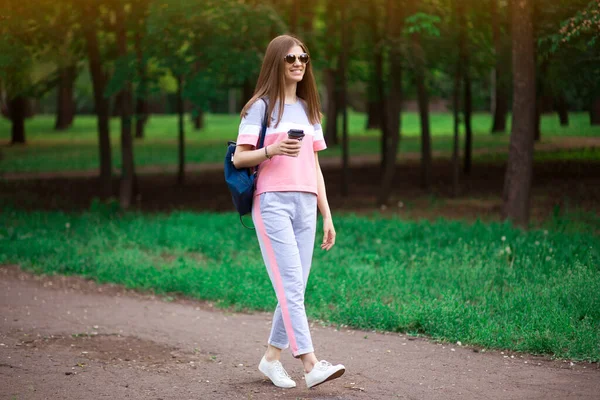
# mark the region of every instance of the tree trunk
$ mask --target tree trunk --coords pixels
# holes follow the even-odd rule
[[[460,190],[460,177],[459,154],[459,137],[460,133],[459,129],[460,125],[460,95],[461,77],[462,73],[461,68],[460,57],[456,67],[454,79],[453,98],[453,144],[452,167],[452,193],[453,197],[457,197]]]
[[[183,186],[185,181],[185,146],[184,123],[184,105],[182,92],[183,90],[183,80],[181,76],[177,76],[177,107],[179,127],[178,144],[179,159],[178,168],[177,184],[180,186]]]
[[[148,107],[146,99],[148,95],[147,85],[148,85],[147,69],[143,54],[142,43],[142,34],[137,31],[135,38],[135,47],[140,85],[136,101],[136,129],[135,138],[140,139],[144,137],[145,126],[148,118]],[[142,24],[141,30],[144,25]]]
[[[472,101],[470,71],[470,56],[468,46],[469,39],[467,30],[468,28],[466,14],[467,11],[461,2],[459,9],[458,17],[459,33],[459,42],[460,64],[459,69],[462,73],[462,78],[464,85],[463,111],[465,128],[465,136],[464,161],[463,170],[465,175],[470,175],[472,167],[472,129],[471,125]]]
[[[383,102],[379,88],[383,75],[383,55],[380,47],[378,43],[373,43],[375,47],[373,53],[374,57],[371,78],[369,82],[369,95],[367,129],[381,129],[382,127]],[[377,29],[377,25],[375,23],[372,29]],[[374,42],[378,41],[377,37],[375,37]]]
[[[533,151],[535,124],[535,99],[536,95],[535,84],[535,57],[532,22],[532,0],[515,0],[512,4],[512,34],[513,56],[513,120],[503,197],[503,217],[522,227],[526,227],[529,221],[530,195],[532,176]]]
[[[6,89],[4,89],[2,80],[0,80],[0,116],[7,118],[10,118],[9,114],[8,105],[8,101]]]
[[[542,109],[543,107],[542,102],[540,98],[536,96],[535,101],[535,108],[534,131],[534,140],[535,142],[539,142],[541,138],[541,123]]]
[[[418,105],[421,128],[421,184],[424,189],[428,190],[431,184],[432,166],[432,151],[430,127],[429,114],[429,98],[426,83],[425,55],[422,47],[420,35],[416,34],[413,37],[415,64],[414,71],[415,83],[417,90]]]
[[[243,84],[242,91],[242,99],[241,104],[244,105],[251,99],[254,93],[254,88],[249,79],[246,79]]]
[[[197,130],[200,130],[204,128],[204,112],[201,108],[197,108],[196,111],[196,115],[193,119],[194,128]]]
[[[562,126],[567,126],[569,125],[569,121],[568,106],[565,96],[561,93],[555,100],[555,108],[558,114],[561,127]]]
[[[119,117],[122,115],[123,99],[123,94],[122,92],[118,92],[114,97],[114,101],[112,105],[112,111],[111,116],[114,117]]]
[[[204,128],[204,110],[199,106],[194,106],[194,113],[192,113],[192,119],[193,125],[195,130],[200,130]],[[228,111],[231,115],[236,112],[236,108],[235,89],[231,87],[228,91]],[[201,64],[198,60],[194,66],[194,71],[196,75],[199,75],[201,71]]]
[[[382,102],[379,100],[369,100],[367,106],[367,116],[366,129],[381,129]]]
[[[387,163],[387,149],[389,140],[390,132],[389,121],[390,117],[389,104],[389,98],[384,97],[381,101],[382,106],[381,121],[381,131],[380,154],[380,168],[382,172],[383,172]],[[380,93],[383,94],[384,92],[383,83],[379,81],[378,85],[380,86]]]
[[[387,164],[388,145],[390,134],[390,111],[389,107],[390,101],[387,97],[388,95],[385,90],[384,67],[383,49],[384,45],[384,39],[389,32],[389,19],[392,15],[388,14],[388,21],[384,26],[383,33],[380,28],[380,20],[384,18],[379,11],[376,2],[369,2],[370,26],[372,34],[373,57],[373,66],[371,79],[375,90],[374,100],[380,106],[380,126],[381,132],[380,155],[380,166],[382,173],[385,169]],[[390,4],[386,5],[389,9]]]
[[[380,167],[383,172],[385,170],[387,163],[387,159],[389,140],[391,134],[390,119],[391,118],[390,111],[390,100],[385,91],[385,85],[383,76],[379,76],[377,84],[378,86],[378,93],[382,107],[381,120],[381,132],[380,161]],[[390,94],[391,96],[391,89]]]
[[[541,62],[539,66],[539,70],[536,71],[536,81],[535,86],[536,90],[535,105],[535,112],[536,110],[534,125],[534,141],[537,142],[541,140],[541,118],[543,113],[551,109],[551,98],[546,93],[546,84],[544,80],[546,77],[549,61],[546,59]],[[533,23],[535,24],[535,3],[534,5]],[[534,40],[534,52],[536,49],[536,45]],[[535,25],[533,28],[535,33]],[[535,61],[535,54],[534,59]]]
[[[26,144],[25,133],[25,121],[27,110],[27,98],[19,94],[8,101],[8,111],[12,125],[11,132],[11,144]]]
[[[472,166],[472,152],[473,144],[472,121],[472,98],[470,74],[469,74],[468,70],[465,70],[464,83],[464,106],[465,139],[464,160],[464,164],[463,168],[465,175],[469,176],[471,174]]]
[[[591,125],[600,125],[600,97],[596,97],[592,102],[590,110],[590,119]]]
[[[327,99],[326,115],[325,140],[329,145],[338,145],[337,124],[337,116],[339,112],[338,95],[337,84],[336,79],[339,71],[328,68],[324,70]]]
[[[132,205],[135,193],[135,176],[133,146],[133,140],[131,132],[132,124],[132,93],[131,82],[127,81],[120,92],[121,110],[121,140],[122,162],[122,172],[120,184],[120,204],[123,209],[127,209]],[[127,43],[126,18],[124,6],[117,7],[116,15],[117,43],[119,57],[126,57],[128,53]]]
[[[461,85],[465,76],[465,67],[464,63],[466,59],[465,54],[466,50],[465,47],[466,43],[465,34],[465,8],[462,0],[454,0],[454,20],[459,28],[458,33],[458,56],[456,61],[454,81],[453,104],[454,131],[453,144],[452,169],[452,196],[457,197],[459,193],[460,187],[459,143],[460,127],[460,120],[461,100],[460,102]]]
[[[337,117],[339,113],[339,91],[337,78],[338,76],[338,71],[332,67],[334,59],[339,56],[339,52],[336,46],[338,42],[339,33],[337,28],[341,25],[338,21],[339,17],[339,8],[335,2],[330,1],[325,3],[326,13],[329,17],[326,26],[326,35],[328,39],[326,43],[325,61],[327,65],[324,69],[323,73],[326,89],[326,100],[327,98],[325,120],[326,124],[324,134],[325,140],[328,145],[336,145],[339,143],[337,131]]]
[[[86,46],[90,72],[92,82],[96,116],[97,114],[97,128],[99,140],[100,179],[104,195],[108,197],[112,194],[112,187],[111,183],[112,175],[112,160],[110,140],[110,134],[109,101],[104,96],[107,79],[102,68],[101,54],[99,48],[95,23],[90,20],[84,19],[82,23],[84,36],[86,40]],[[87,15],[94,15],[93,8],[90,7],[85,10]]]
[[[147,111],[148,109],[147,101],[143,98],[136,98],[136,129],[135,138],[140,139],[144,138],[145,134],[145,126],[148,119]]]
[[[299,36],[303,38],[304,43],[310,48],[315,48],[315,41],[313,32],[314,28],[313,27],[319,1],[320,0],[305,0],[302,4],[298,4],[298,7],[302,9],[298,11],[302,16],[302,20],[300,24],[301,31]]]
[[[403,24],[400,7],[395,0],[388,0],[387,5],[389,20],[389,36],[393,42],[390,51],[390,90],[389,101],[383,114],[390,113],[384,118],[386,127],[384,136],[389,138],[385,148],[385,163],[383,168],[381,190],[378,201],[381,206],[388,202],[392,189],[393,180],[395,175],[397,154],[400,137],[401,125],[402,91],[402,58],[401,48],[398,42],[400,40]]]
[[[495,99],[495,103],[493,119],[492,133],[506,133],[506,126],[508,111],[508,95],[507,90],[503,87],[504,83],[500,83],[497,81],[505,79],[497,72],[495,72],[496,76]]]
[[[492,28],[492,32],[496,62],[494,72],[493,118],[492,133],[504,133],[506,130],[506,123],[508,111],[508,91],[507,76],[509,72],[506,64],[505,53],[503,43],[503,36],[500,31],[502,20],[498,7],[498,0],[491,0]]]
[[[75,65],[70,65],[60,69],[59,74],[60,78],[57,90],[57,111],[55,125],[55,130],[66,130],[71,126],[74,119],[75,112],[74,91],[74,82],[77,76],[77,70]]]
[[[290,32],[295,35],[298,35],[298,18],[301,13],[300,10],[300,1],[294,0],[292,0],[290,6]]]
[[[348,38],[349,34],[346,22],[346,8],[342,6],[341,10],[340,27],[342,50],[340,55],[339,72],[341,83],[339,101],[340,108],[342,112],[342,175],[341,194],[343,197],[347,197],[349,193],[349,184],[350,180],[349,173],[349,152],[347,104],[347,73],[348,47]]]

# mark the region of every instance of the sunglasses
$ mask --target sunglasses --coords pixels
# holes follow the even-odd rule
[[[289,64],[294,64],[296,61],[296,57],[303,64],[308,64],[308,63],[310,59],[309,55],[306,53],[302,53],[297,56],[294,54],[287,54],[284,58],[285,61]]]

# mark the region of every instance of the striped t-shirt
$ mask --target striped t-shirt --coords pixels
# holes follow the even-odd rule
[[[324,150],[326,146],[323,135],[321,124],[313,124],[309,122],[306,103],[299,98],[295,104],[286,104],[281,120],[276,127],[279,106],[277,101],[271,116],[271,126],[266,129],[264,147],[287,138],[287,132],[291,129],[302,129],[305,135],[302,141],[302,146],[298,157],[291,157],[283,155],[274,156],[270,160],[266,160],[259,165],[255,196],[264,192],[285,191],[299,191],[317,194],[317,177],[314,152]],[[247,114],[240,122],[237,144],[244,144],[257,146],[263,118],[265,111],[265,103],[261,100],[257,100],[249,109]]]

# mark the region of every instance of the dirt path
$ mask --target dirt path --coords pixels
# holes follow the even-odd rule
[[[424,339],[411,340],[403,334],[380,334],[313,325],[312,331],[320,356],[346,365],[348,373],[340,379],[311,390],[304,387],[299,363],[286,352],[283,361],[299,388],[286,390],[276,388],[263,379],[256,366],[262,354],[270,323],[269,314],[234,314],[213,310],[209,304],[182,299],[166,301],[162,298],[134,292],[112,285],[100,285],[78,278],[33,276],[12,266],[0,267],[0,398],[5,399],[370,399],[596,399],[600,391],[600,370],[598,364],[551,361],[536,357],[487,351],[483,352],[457,345],[437,344]]]
[[[561,150],[570,150],[600,147],[600,138],[594,137],[550,137],[541,142],[535,144],[535,151],[542,152],[549,152]],[[98,169],[93,170],[71,171],[20,172],[0,172],[0,179],[10,180],[48,179],[59,178],[92,177],[98,176]],[[136,167],[136,173],[141,174],[175,173],[178,167],[174,165],[149,165]],[[223,170],[223,163],[188,163],[185,168],[187,172],[214,172]],[[350,166],[357,167],[379,164],[380,160],[379,155],[350,156]],[[324,168],[341,168],[341,157],[324,157],[319,161]],[[472,150],[474,155],[506,153],[508,149],[495,147],[489,149],[485,148]],[[422,154],[415,152],[400,154],[398,163],[419,161]],[[450,152],[434,151],[432,155],[434,159],[446,157],[450,157]]]

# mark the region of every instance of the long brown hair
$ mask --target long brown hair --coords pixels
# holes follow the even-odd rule
[[[268,45],[259,76],[253,96],[246,104],[242,110],[241,115],[244,118],[252,104],[262,97],[268,96],[269,100],[268,107],[268,115],[271,115],[275,106],[274,99],[278,99],[279,105],[279,110],[277,120],[275,127],[279,124],[283,114],[285,99],[285,64],[284,57],[293,46],[300,46],[304,52],[309,53],[308,49],[298,38],[288,35],[282,35],[274,38]],[[296,95],[307,103],[308,113],[308,118],[311,124],[320,123],[321,119],[320,106],[320,102],[315,80],[312,69],[312,62],[305,65],[305,72],[303,78],[297,85]],[[270,117],[267,122],[267,126],[270,126]]]

